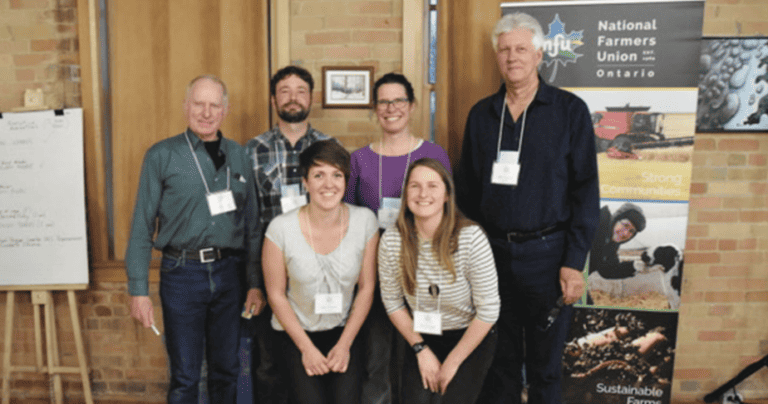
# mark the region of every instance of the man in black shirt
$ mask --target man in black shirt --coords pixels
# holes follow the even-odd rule
[[[529,386],[528,404],[560,403],[562,353],[572,314],[572,305],[583,295],[584,279],[582,272],[599,217],[599,192],[593,127],[586,104],[573,94],[548,85],[539,78],[537,68],[543,57],[542,48],[544,38],[540,24],[529,15],[518,13],[506,16],[497,23],[492,38],[499,68],[504,81],[498,92],[478,102],[472,109],[467,120],[460,163],[456,172],[457,199],[460,207],[467,216],[481,224],[489,234],[499,275],[499,285],[502,304],[498,323],[499,339],[496,358],[489,372],[479,403],[521,403],[523,364]],[[550,325],[548,318],[559,310]]]

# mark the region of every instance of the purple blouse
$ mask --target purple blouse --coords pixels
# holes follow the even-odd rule
[[[345,197],[346,202],[359,206],[365,206],[377,212],[380,205],[379,186],[379,156],[369,145],[352,152],[350,166],[350,177]],[[382,156],[382,197],[400,197],[408,159],[408,154],[399,156]],[[447,154],[441,146],[424,140],[421,145],[410,153],[410,163],[426,156],[437,160],[441,163],[451,172],[450,162]]]

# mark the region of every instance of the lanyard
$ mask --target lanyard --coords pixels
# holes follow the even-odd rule
[[[501,149],[501,144],[502,140],[504,123],[506,112],[506,94],[505,94],[502,108],[497,147],[497,161],[499,161]],[[526,117],[528,108],[535,98],[536,93],[535,92],[534,97],[524,110],[522,118],[522,122],[521,131],[518,148],[518,157],[521,152],[522,143],[524,134]]]
[[[441,301],[441,294],[440,287],[442,284],[442,276],[444,269],[440,268],[438,273],[437,296],[437,312],[440,313]],[[420,311],[419,309],[420,305],[419,300],[419,291],[418,282],[417,280],[416,291],[416,311]],[[431,285],[428,285],[428,291]],[[433,253],[434,255],[434,250]],[[418,273],[417,276],[418,278]]]
[[[379,168],[378,173],[378,190],[379,208],[380,210],[383,204],[382,181],[382,160],[383,146],[383,142],[380,141],[380,149],[378,155],[378,164]],[[402,191],[405,186],[405,178],[410,162],[411,154],[415,147],[413,147],[413,143],[411,141],[411,148],[409,148],[403,179],[400,190],[402,196]]]
[[[202,169],[198,159],[191,143],[188,136],[188,132],[185,132],[185,138],[187,142],[190,149],[192,155],[194,159],[199,173],[204,184],[206,190],[206,194],[211,194],[211,193],[206,180],[204,177]],[[230,190],[230,168],[227,164],[227,186],[226,191]]]
[[[328,271],[323,270],[322,264],[314,247],[311,220],[309,216],[309,207],[305,209],[306,215],[307,227],[309,234],[309,243],[319,267],[321,269],[324,281],[328,287],[329,292],[332,290],[331,285],[328,279],[329,275]],[[340,251],[339,255],[344,258],[342,244],[345,231],[344,220],[344,205],[343,202],[340,206],[339,221],[340,221],[339,240],[338,248]],[[335,278],[334,279],[337,283],[341,283],[339,279]]]
[[[281,188],[284,186],[288,186],[288,174],[287,172],[288,168],[287,164],[288,154],[296,152],[290,146],[290,140],[289,142],[281,132],[280,134],[283,138],[284,146],[283,144],[284,150],[283,159],[282,163],[278,162],[277,166],[278,172],[278,176],[280,180]],[[301,194],[304,187],[300,180],[298,184],[299,188],[299,193]],[[298,145],[302,140],[302,138],[299,138],[296,143]],[[309,131],[303,136],[308,136]]]

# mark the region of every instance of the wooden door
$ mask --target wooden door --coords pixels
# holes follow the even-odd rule
[[[224,136],[243,143],[269,128],[269,95],[268,2],[260,0],[107,0],[107,20],[109,44],[109,100],[111,131],[105,158],[107,169],[111,166],[111,193],[113,226],[113,247],[108,260],[123,260],[125,253],[142,161],[145,151],[154,143],[184,131],[186,127],[182,106],[186,87],[190,80],[203,73],[220,76],[229,88],[229,113],[222,126]]]
[[[454,165],[458,163],[466,119],[470,109],[476,102],[498,90],[501,80],[490,38],[494,26],[501,15],[500,4],[509,0],[438,0],[438,65],[436,133],[445,137],[437,140],[442,144],[447,145],[447,151]]]

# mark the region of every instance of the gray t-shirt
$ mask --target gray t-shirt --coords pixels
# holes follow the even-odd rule
[[[302,233],[298,214],[301,209],[296,209],[278,216],[270,223],[265,234],[283,253],[287,274],[286,296],[303,329],[307,331],[326,331],[344,325],[349,314],[354,296],[354,290],[360,275],[364,251],[367,243],[378,230],[377,220],[373,212],[366,208],[345,204],[349,211],[349,227],[339,246],[327,255],[316,254]],[[342,293],[342,312],[338,314],[315,314],[315,296],[319,293]],[[273,314],[271,321],[272,328],[282,331],[283,327]]]

